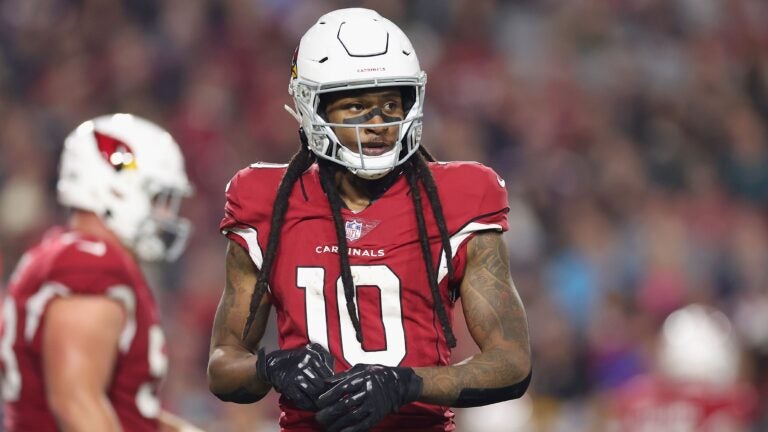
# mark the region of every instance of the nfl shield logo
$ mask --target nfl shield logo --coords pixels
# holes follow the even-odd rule
[[[362,233],[362,223],[355,220],[346,221],[345,230],[346,228],[346,238],[350,241],[354,241],[360,238]]]

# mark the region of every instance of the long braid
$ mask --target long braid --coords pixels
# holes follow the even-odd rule
[[[292,158],[289,163],[278,188],[273,208],[267,245],[261,271],[251,297],[249,308],[249,314],[245,324],[242,337],[246,338],[253,323],[257,309],[265,292],[267,291],[274,261],[276,256],[285,215],[288,207],[289,196],[296,182],[311,164],[314,158],[312,152],[307,148],[305,135],[300,131],[302,144],[300,149]]]
[[[436,162],[436,158],[424,147],[423,146],[419,146],[418,153],[422,156],[425,161],[432,162]]]
[[[433,261],[425,219],[421,194],[419,187],[419,181],[426,177],[421,168],[427,168],[421,155],[417,155],[409,160],[412,169],[407,170],[406,175],[409,184],[419,231],[419,240],[427,272],[428,281],[435,305],[435,309],[442,327],[448,345],[452,348],[456,346],[456,340],[450,325],[446,309],[439,291],[437,275]],[[436,219],[442,219],[443,231],[447,232],[444,219],[442,214],[441,207],[435,207],[434,201],[430,195],[430,202]],[[447,235],[443,236],[441,231],[443,248],[446,252],[449,271],[452,274],[452,267],[450,263],[450,243],[446,245]]]
[[[328,198],[331,207],[334,224],[336,229],[341,275],[345,296],[347,309],[355,331],[357,340],[362,344],[363,341],[361,327],[354,300],[355,294],[355,288],[349,262],[348,246],[346,238],[344,223],[343,219],[341,215],[342,200],[337,190],[334,178],[334,172],[327,162],[319,161],[320,173],[320,179],[322,187]]]
[[[447,271],[447,281],[453,280],[454,270],[452,260],[452,248],[442,206],[437,191],[437,186],[426,162],[435,162],[436,160],[428,150],[424,147],[420,145],[419,154],[415,158],[415,163],[419,177],[426,191],[438,228],[441,237],[442,247],[446,257]]]

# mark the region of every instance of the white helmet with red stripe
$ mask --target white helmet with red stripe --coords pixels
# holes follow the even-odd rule
[[[426,75],[422,70],[411,42],[399,27],[373,10],[358,8],[336,10],[324,15],[304,34],[294,55],[289,93],[293,97],[295,110],[288,108],[300,124],[308,140],[308,146],[317,156],[345,166],[356,175],[369,179],[381,177],[408,159],[419,148],[421,137]],[[346,90],[396,87],[404,89],[405,118],[379,125],[399,128],[399,139],[393,149],[381,155],[373,156],[363,154],[362,149],[351,150],[342,145],[332,128],[352,128],[359,132],[360,125],[327,123],[319,109],[322,94]]]
[[[185,172],[183,156],[176,142],[166,130],[147,120],[133,115],[120,113],[98,117],[82,123],[66,138],[62,152],[57,190],[59,203],[67,207],[93,212],[101,217],[112,231],[143,260],[176,259],[184,249],[190,229],[190,222],[177,216],[181,198],[192,194],[192,187]]]

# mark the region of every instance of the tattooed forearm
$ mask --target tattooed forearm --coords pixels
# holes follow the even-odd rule
[[[223,400],[241,403],[248,403],[261,399],[271,387],[256,378],[256,357],[255,352],[264,333],[270,311],[269,299],[265,296],[258,308],[255,319],[247,340],[243,341],[241,333],[247,316],[251,297],[258,276],[258,272],[245,249],[234,243],[230,242],[227,253],[226,264],[226,284],[215,316],[211,342],[208,369],[208,378],[210,391]]]
[[[476,235],[468,244],[468,262],[461,288],[462,304],[468,327],[481,352],[457,365],[446,367],[420,368],[415,370],[424,380],[423,401],[443,405],[454,405],[463,389],[490,389],[511,386],[524,380],[530,372],[530,353],[526,317],[522,303],[511,280],[507,250],[500,233],[489,232]]]
[[[500,233],[491,232],[478,234],[469,244],[469,262],[461,289],[462,301],[469,328],[474,338],[482,348],[482,341],[497,337],[508,342],[528,342],[528,331],[525,313],[522,303],[511,279],[507,249]]]

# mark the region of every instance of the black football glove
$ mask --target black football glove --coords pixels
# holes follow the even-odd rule
[[[358,364],[349,370],[327,379],[326,383],[334,386],[319,396],[317,405],[320,410],[315,416],[317,421],[324,426],[327,431],[355,432],[368,430],[389,414],[398,411],[400,407],[414,401],[420,396],[422,389],[422,380],[411,368],[389,367],[380,365]]]
[[[324,347],[316,343],[311,343],[302,348],[287,350],[278,350],[265,354],[264,349],[259,350],[257,362],[257,376],[261,380],[272,385],[275,390],[292,401],[301,409],[314,411],[318,409],[315,403],[316,399],[328,386],[324,380],[333,375],[333,357]]]

